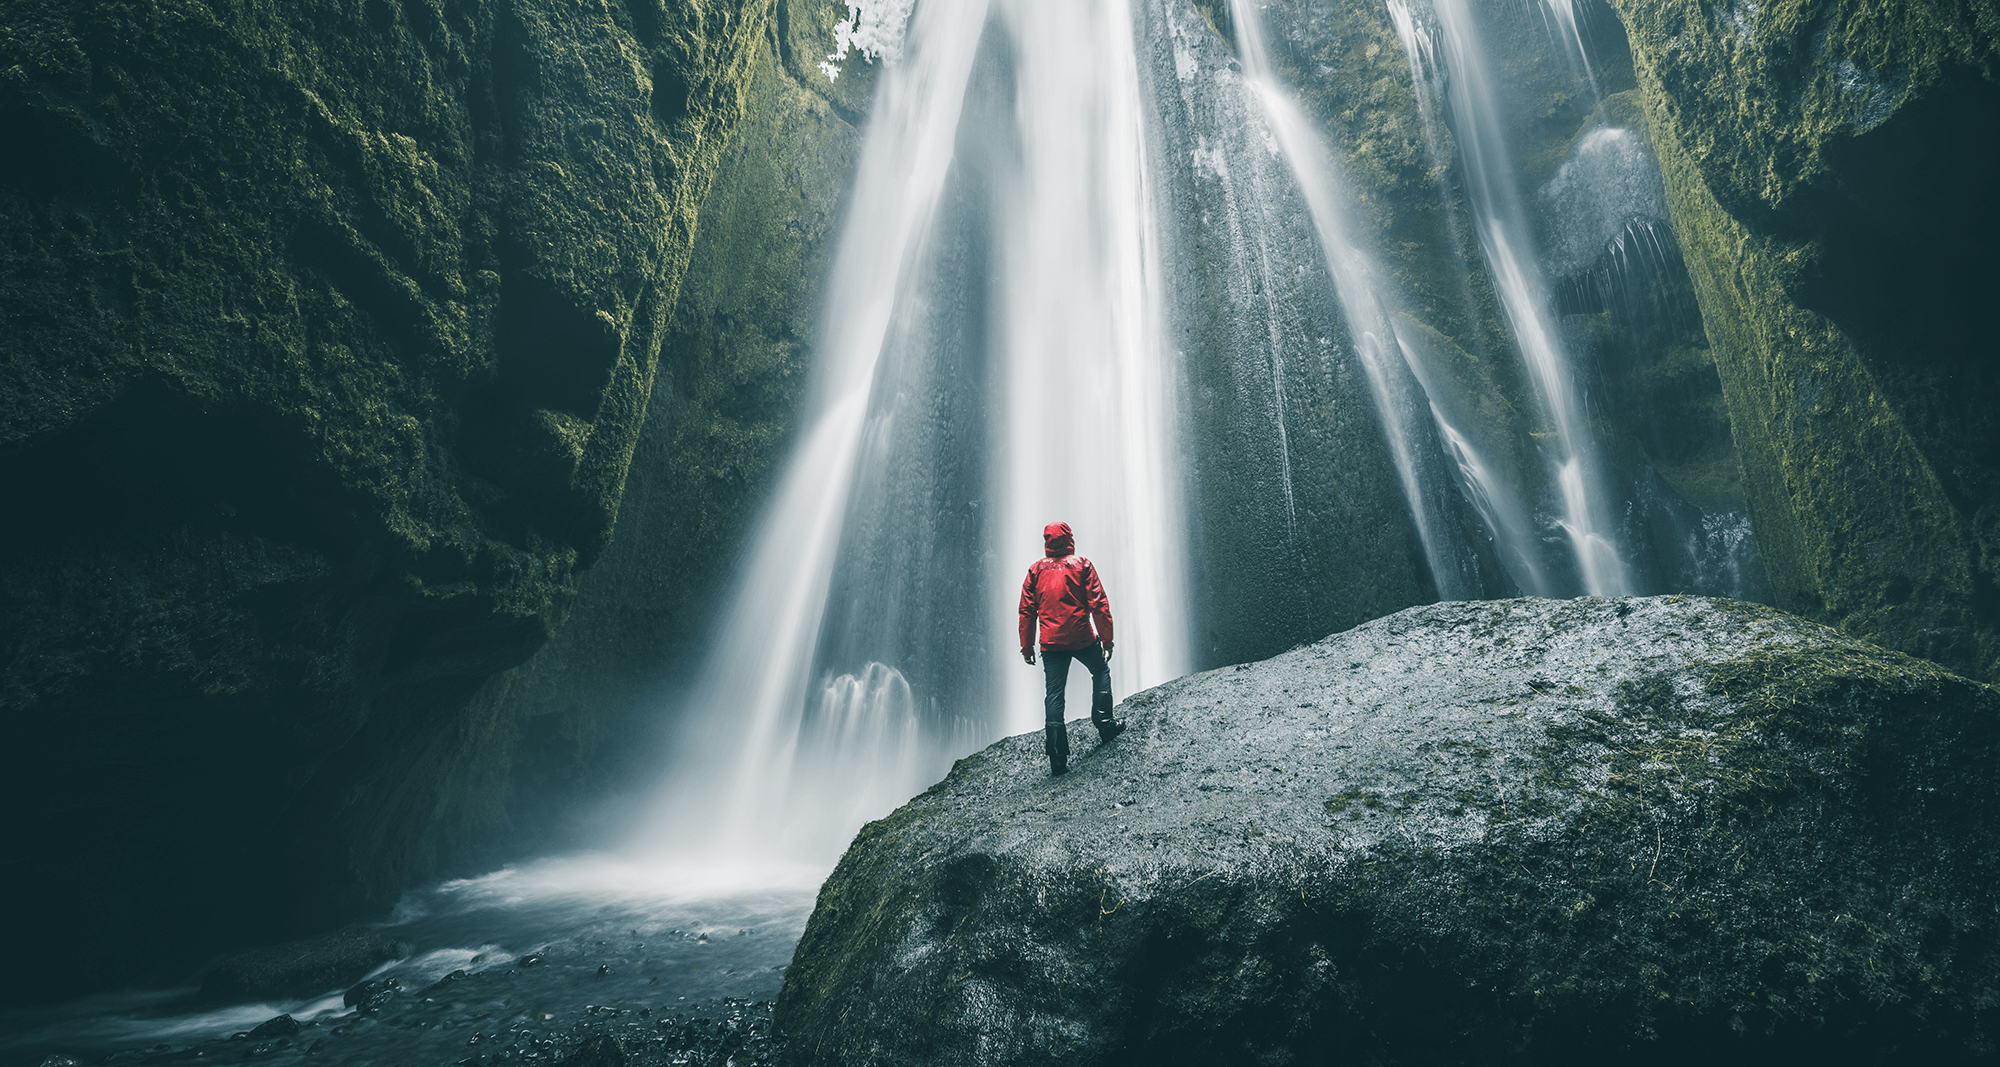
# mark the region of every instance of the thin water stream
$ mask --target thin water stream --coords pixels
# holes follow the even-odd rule
[[[1547,432],[1545,456],[1561,502],[1558,523],[1567,538],[1584,593],[1607,596],[1636,592],[1612,508],[1606,469],[1576,386],[1578,374],[1553,316],[1553,304],[1536,257],[1515,164],[1495,102],[1498,97],[1475,19],[1465,0],[1434,0],[1435,29],[1422,23],[1407,5],[1392,2],[1390,9],[1410,61],[1420,100],[1443,88],[1482,251],[1542,410]],[[1554,0],[1568,57],[1587,66],[1572,10],[1565,0]],[[1441,121],[1441,108],[1427,100],[1422,113],[1427,126]],[[1434,130],[1427,131],[1434,154],[1440,141]]]
[[[1398,334],[1394,318],[1399,302],[1393,292],[1395,283],[1351,237],[1346,215],[1349,193],[1338,168],[1305,115],[1270,70],[1261,12],[1253,0],[1230,0],[1247,80],[1299,185],[1334,281],[1359,361],[1364,368],[1439,600],[1477,599],[1488,595],[1469,544],[1455,533],[1451,510],[1457,484],[1454,472],[1440,438],[1457,440],[1460,451],[1471,448],[1428,397],[1420,366]]]

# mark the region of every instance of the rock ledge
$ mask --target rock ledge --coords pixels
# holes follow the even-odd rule
[[[1968,1060],[1989,1058],[1996,998],[1996,747],[2000,747],[2000,691],[1769,609],[1725,600],[1665,597],[1453,603],[1414,608],[1265,661],[1178,679],[1125,702],[1131,731],[1101,750],[1082,719],[1072,725],[1072,773],[1051,780],[1035,736],[1012,737],[960,762],[943,782],[861,832],[823,889],[776,1010],[799,1063],[1545,1062],[1596,1059]]]

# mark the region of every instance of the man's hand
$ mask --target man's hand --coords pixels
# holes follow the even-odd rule
[[[1110,641],[1103,642],[1103,653],[1104,659],[1107,663],[1111,660],[1113,653],[1113,645]]]
[[[1021,649],[1022,657],[1027,665],[1034,666],[1036,661],[1033,647],[1025,647]]]

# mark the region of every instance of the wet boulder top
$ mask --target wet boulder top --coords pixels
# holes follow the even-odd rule
[[[1125,701],[1130,731],[1103,747],[1076,721],[1070,774],[1051,779],[1036,736],[1012,737],[960,762],[942,783],[861,832],[822,891],[778,1004],[778,1022],[803,1063],[1161,1063],[1205,1061],[1554,1062],[1616,1054],[1641,1060],[1767,1058],[1970,1060],[1987,1055],[1996,984],[1995,771],[2000,691],[1773,610],[1723,599],[1664,597],[1450,603],[1413,608],[1267,660],[1178,679]]]

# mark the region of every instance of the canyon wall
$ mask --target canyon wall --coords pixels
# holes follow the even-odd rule
[[[10,0],[0,18],[0,123],[12,148],[0,165],[0,473],[9,514],[0,561],[0,701],[16,761],[4,794],[19,831],[11,854],[32,924],[21,947],[38,966],[8,975],[8,993],[43,998],[119,980],[177,978],[223,946],[357,915],[454,866],[503,815],[511,721],[474,693],[545,644],[572,606],[579,578],[610,544],[712,182],[738,125],[773,22],[767,0],[576,5],[541,3],[63,4]]]
[[[542,0],[183,5],[0,2],[0,462],[0,709],[16,762],[1,793],[18,826],[13,855],[32,923],[0,1000],[47,999],[130,981],[177,981],[219,950],[379,912],[409,885],[579,840],[574,815],[645,772],[659,699],[690,665],[789,440],[811,359],[818,296],[877,66],[854,54],[824,72],[841,0],[639,0],[562,7]],[[1993,291],[2000,147],[1994,4],[1623,1],[1581,9],[1595,83],[1587,93],[1537,12],[1497,3],[1477,8],[1509,92],[1560,326],[1578,360],[1592,425],[1629,489],[1619,506],[1650,587],[1762,599],[1984,680],[2000,670],[2000,428],[1981,298]],[[1276,64],[1324,133],[1355,194],[1355,223],[1405,294],[1399,322],[1439,369],[1434,394],[1527,500],[1550,498],[1537,413],[1475,233],[1448,123],[1427,125],[1401,39],[1384,5],[1287,0],[1269,7]],[[1425,596],[1422,562],[1383,537],[1364,566],[1321,543],[1306,570],[1340,597],[1286,614],[1215,605],[1279,624],[1210,627],[1204,656],[1247,659]],[[1564,199],[1609,146],[1645,162],[1620,205]],[[1207,328],[1185,347],[1192,397],[1231,385],[1232,334]],[[1248,490],[1212,479],[1205,502],[1216,560]],[[1382,460],[1367,419],[1307,429]],[[1205,0],[1175,9],[1229,41],[1229,6]],[[1308,491],[1346,492],[1347,470],[1323,463]],[[1408,533],[1380,487],[1382,530]],[[1739,553],[1747,513],[1762,558]]]
[[[2000,8],[1992,4],[1731,3],[1620,0],[1644,102],[1722,383],[1752,513],[1780,606],[1989,681],[2000,669],[2000,376],[1996,378],[1987,302],[2000,280],[1991,251],[2000,229],[1994,194],[2000,187]]]

